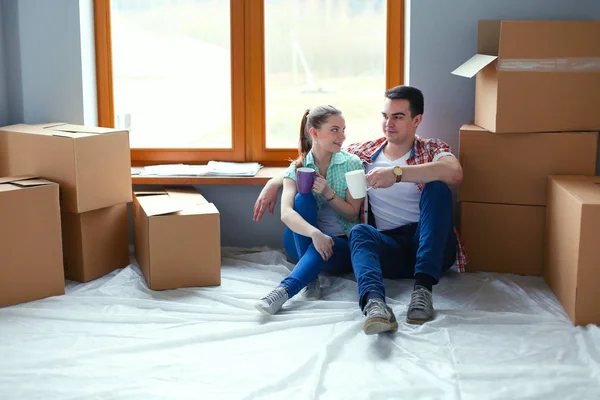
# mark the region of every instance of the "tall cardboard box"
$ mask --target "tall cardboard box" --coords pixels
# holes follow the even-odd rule
[[[462,202],[461,207],[461,235],[468,253],[470,260],[466,271],[473,272],[477,271],[507,273],[525,275],[542,276],[544,251],[545,221],[546,207]]]
[[[168,189],[162,190],[135,192],[133,202],[133,215],[136,258],[150,289],[157,290],[220,285],[221,276],[220,216],[217,209],[212,203],[208,203],[199,193],[192,189]]]
[[[477,54],[451,73],[468,78],[476,77],[475,124],[493,132],[505,132],[600,131],[600,114],[597,109],[600,102],[600,46],[597,41],[600,36],[600,21],[511,21],[483,20],[478,23]]]
[[[61,229],[59,201],[59,189],[57,184],[46,180],[33,177],[14,177],[12,178],[0,178],[0,307],[21,303],[64,294],[64,276],[62,262]]]
[[[112,129],[65,124],[49,124],[33,125],[19,124],[0,128],[0,149],[3,153],[0,157],[0,176],[10,176],[26,174],[35,174],[58,183],[60,187],[61,210],[73,213],[82,213],[131,201],[131,163],[128,131],[119,131]]]
[[[129,265],[129,246],[127,220],[127,203],[113,206],[78,214],[61,212],[65,278],[81,282],[87,282],[101,277],[115,270]]]
[[[575,325],[600,324],[600,177],[590,176],[550,176],[548,187],[547,228],[547,248],[544,273],[545,280],[553,291]]]
[[[521,205],[546,205],[548,175],[594,175],[596,170],[598,146],[598,132],[541,133],[506,134],[492,133],[476,125],[468,124],[461,127],[459,135],[460,149],[459,159],[463,168],[463,179],[458,189],[459,200],[465,202],[499,203]]]

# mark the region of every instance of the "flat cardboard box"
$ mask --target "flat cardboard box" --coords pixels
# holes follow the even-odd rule
[[[524,133],[519,135],[494,133],[472,124],[461,127],[459,136],[460,148],[459,158],[463,169],[463,178],[458,190],[459,200],[465,202],[478,202],[523,205],[546,205],[548,176],[570,174],[595,175],[597,162],[598,132],[544,133]]]
[[[86,282],[99,278],[115,270],[129,265],[129,244],[127,220],[127,203],[78,214],[61,212],[65,277],[70,280]]]
[[[221,285],[221,276],[220,216],[216,207],[193,189],[167,189],[135,192],[133,202],[133,213],[136,259],[150,289],[158,290]]]
[[[548,180],[549,202],[547,209],[547,249],[544,276],[545,280],[556,296],[575,325],[600,324],[600,177],[590,176],[550,176]]]
[[[129,139],[129,131],[56,123],[35,125],[19,124],[0,128],[0,148],[4,153],[0,160],[0,175],[10,175],[35,174],[58,183],[60,187],[61,210],[73,213],[81,213],[131,201],[131,190],[132,184]]]
[[[527,206],[481,203],[461,202],[461,235],[470,259],[467,269],[468,273],[477,271],[505,273],[523,275],[542,276],[544,249],[545,219],[546,207],[538,206]]]
[[[59,189],[57,184],[43,179],[31,176],[25,177],[0,178],[0,307],[12,305],[65,294],[64,277],[62,263],[61,229],[59,201]]]
[[[478,22],[478,39],[477,54],[456,69],[452,74],[468,78],[476,76],[475,111],[475,124],[493,132],[513,133],[526,132],[578,131],[600,131],[600,114],[597,109],[600,102],[600,47],[597,42],[600,35],[600,21],[513,21],[483,20]]]

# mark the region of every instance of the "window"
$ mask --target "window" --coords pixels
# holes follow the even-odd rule
[[[342,110],[346,118],[348,143],[374,137],[378,132],[382,94],[385,89],[403,83],[404,0],[95,0],[95,18],[99,125],[130,129],[133,165],[160,163],[202,163],[210,160],[257,161],[267,165],[287,165],[287,159],[296,157],[301,115],[306,108],[320,104],[333,104]]]

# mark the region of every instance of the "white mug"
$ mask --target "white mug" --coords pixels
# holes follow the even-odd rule
[[[345,173],[345,176],[348,188],[352,197],[355,199],[363,198],[367,196],[367,192],[370,188],[367,187],[366,176],[364,170],[356,170]]]

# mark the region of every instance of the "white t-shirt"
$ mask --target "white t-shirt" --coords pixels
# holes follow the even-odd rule
[[[411,223],[418,222],[420,214],[420,205],[419,207],[421,193],[415,183],[409,182],[399,182],[388,188],[380,189],[372,189],[368,191],[368,196],[369,206],[374,215],[377,228],[380,231],[393,229]],[[367,173],[377,167],[384,167],[403,166],[407,165],[407,161],[410,157],[410,151],[400,158],[396,160],[389,160],[381,150],[376,159],[372,160],[372,163],[367,166]],[[435,155],[433,162],[438,161],[441,157],[450,156],[454,157],[454,154],[447,152],[443,152]]]
[[[368,192],[368,196],[369,206],[375,218],[376,226],[378,230],[390,230],[411,223],[418,222],[420,213],[420,208],[419,206],[421,193],[416,185],[411,182],[399,182],[387,188],[371,189]],[[377,167],[385,167],[402,166],[407,165],[406,161],[410,156],[410,151],[400,158],[396,160],[389,160],[382,150],[374,161],[367,166],[367,173]]]

